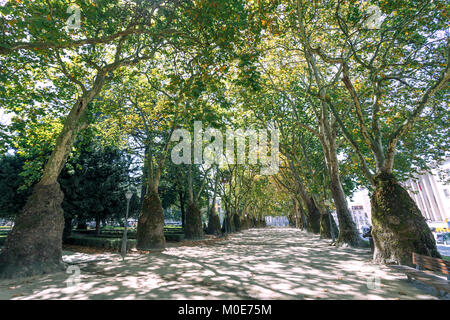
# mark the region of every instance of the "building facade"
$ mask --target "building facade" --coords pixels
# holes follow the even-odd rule
[[[370,227],[371,225],[371,219],[369,214],[363,205],[359,204],[357,205],[351,205],[349,209],[350,209],[351,216],[358,230],[361,234],[366,230],[363,229]],[[336,212],[333,212],[332,215],[337,225],[339,226],[339,224]]]
[[[450,159],[447,159],[440,171],[434,170],[430,173],[425,173],[416,179],[410,179],[403,185],[408,191],[411,197],[413,198],[430,227],[435,227],[440,228],[444,226],[448,226],[450,219],[450,185],[444,183],[448,181],[450,176]]]
[[[285,227],[289,226],[289,222],[287,217],[285,216],[274,216],[276,217],[271,216],[267,216],[265,217],[266,225],[270,226],[274,226]]]

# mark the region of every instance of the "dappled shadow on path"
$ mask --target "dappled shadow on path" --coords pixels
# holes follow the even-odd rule
[[[0,299],[219,299],[433,299],[434,297],[419,290],[405,280],[402,275],[392,273],[386,268],[371,264],[370,252],[366,249],[338,248],[330,246],[329,242],[318,237],[293,228],[268,228],[266,229],[253,229],[233,235],[227,240],[208,245],[170,248],[163,252],[128,256],[124,262],[119,257],[80,265],[80,283],[70,287],[65,282],[72,274],[60,273],[52,275],[23,279],[19,281],[5,280],[0,281]]]

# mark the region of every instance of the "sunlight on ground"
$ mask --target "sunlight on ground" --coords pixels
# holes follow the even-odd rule
[[[231,235],[229,239],[214,244],[185,247],[169,248],[162,253],[138,254],[130,254],[123,262],[118,254],[95,254],[67,253],[64,257],[65,262],[78,263],[80,270],[79,283],[75,281],[71,286],[67,285],[74,273],[65,273],[15,280],[0,280],[0,299],[436,299],[435,297],[407,282],[403,274],[394,273],[389,269],[372,264],[368,249],[336,248],[329,245],[329,241],[321,240],[316,236],[291,228],[268,228],[266,229],[254,229]]]

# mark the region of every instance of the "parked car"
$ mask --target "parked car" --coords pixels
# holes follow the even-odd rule
[[[361,229],[362,236],[363,238],[367,238],[370,237],[371,227],[367,226],[363,226]]]
[[[439,245],[440,244],[450,245],[450,233],[441,233],[436,235],[436,241]]]

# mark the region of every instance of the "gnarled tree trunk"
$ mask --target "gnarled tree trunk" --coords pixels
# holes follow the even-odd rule
[[[307,210],[306,230],[313,233],[318,234],[320,233],[320,218],[321,214],[319,209],[315,203],[314,199],[312,197],[308,197],[305,202]]]
[[[434,238],[427,224],[418,207],[408,193],[396,180],[392,174],[385,174],[381,173],[374,177],[376,189],[371,198],[372,212],[372,235],[375,246],[374,257],[374,261],[380,263],[394,263],[412,266],[412,253],[414,252],[433,257],[440,257]]]
[[[65,163],[78,133],[85,124],[85,115],[89,101],[93,98],[91,91],[88,97],[84,96],[75,103],[65,121],[64,127],[57,140],[55,148],[45,166],[41,181],[34,186],[32,194],[28,199],[22,213],[17,216],[14,226],[8,237],[0,255],[0,277],[7,278],[36,275],[63,270],[62,255],[62,238],[64,226],[64,219],[62,206],[63,194],[57,179]]]
[[[203,239],[204,235],[201,217],[201,213],[197,206],[194,202],[189,202],[186,214],[185,233],[185,238],[191,240],[196,240]]]
[[[63,195],[58,182],[48,185],[43,185],[39,184],[34,187],[33,191],[21,213],[16,219],[15,224],[11,232],[9,233],[0,256],[0,277],[7,278],[24,277],[55,272],[64,270],[64,265],[62,261],[62,235],[64,227],[64,215],[61,206],[63,199]]]
[[[221,233],[221,228],[220,219],[217,213],[216,212],[214,205],[213,205],[210,210],[208,226],[207,230],[207,234],[214,235],[220,235]]]
[[[155,249],[160,250],[165,248],[166,243],[164,233],[164,214],[160,199],[157,191],[152,188],[148,188],[147,193],[144,198],[143,205],[139,216],[136,237],[137,242],[135,247],[140,250],[153,250]]]

